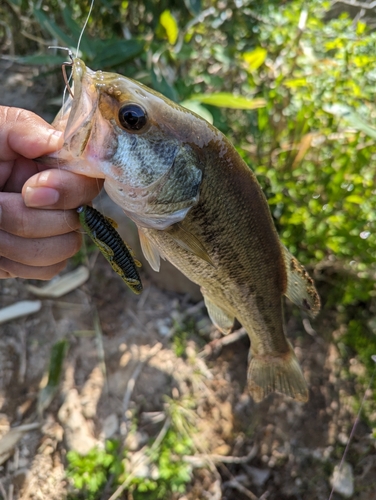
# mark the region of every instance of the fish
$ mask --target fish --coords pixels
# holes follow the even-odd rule
[[[141,263],[134,258],[132,251],[122,239],[116,230],[116,223],[108,217],[103,216],[100,212],[88,205],[84,205],[76,209],[79,215],[79,219],[82,226],[114,270],[123,280],[130,289],[136,294],[140,294],[143,288],[137,267],[141,267]]]
[[[253,399],[258,403],[274,392],[285,394],[301,402],[308,401],[308,387],[293,348],[287,337],[283,314],[283,296],[287,297],[313,318],[320,310],[320,300],[312,279],[302,265],[282,244],[276,231],[266,198],[253,172],[240,156],[225,135],[201,117],[136,81],[115,73],[90,70],[80,58],[72,58],[73,92],[53,123],[56,129],[64,131],[64,146],[48,157],[49,165],[53,160],[62,168],[82,175],[104,179],[104,187],[110,197],[137,224],[143,253],[153,269],[159,271],[161,258],[168,260],[201,288],[210,319],[223,334],[230,333],[236,319],[244,326],[250,339],[247,385]]]

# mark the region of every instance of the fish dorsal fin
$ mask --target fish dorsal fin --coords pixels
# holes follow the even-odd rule
[[[287,287],[285,295],[294,303],[308,313],[312,317],[316,316],[320,309],[320,299],[314,285],[313,279],[310,277],[305,269],[293,255],[284,247],[283,247],[287,276]]]
[[[140,228],[138,228],[139,237],[142,251],[145,257],[154,271],[159,272],[160,268],[160,253],[156,246],[151,242]]]
[[[212,261],[205,248],[198,238],[184,228],[182,224],[176,223],[168,229],[168,233],[179,246],[185,250],[193,254],[211,265],[215,267]]]
[[[220,307],[215,304],[211,299],[206,296],[204,292],[203,293],[204,300],[210,318],[213,324],[224,334],[230,333],[234,323],[235,317]]]

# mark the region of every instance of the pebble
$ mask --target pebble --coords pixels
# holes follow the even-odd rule
[[[159,334],[164,337],[169,338],[172,336],[173,330],[171,327],[171,322],[170,318],[165,318],[167,319],[158,319],[155,321],[155,325],[157,329]]]
[[[246,470],[249,476],[251,477],[253,485],[261,487],[269,478],[271,473],[269,469],[262,469],[251,466],[245,466]]]
[[[116,434],[119,428],[119,422],[118,418],[116,414],[110,414],[105,418],[103,423],[102,430],[105,439],[109,439],[110,438]]]
[[[335,492],[336,492],[345,498],[352,498],[354,491],[354,484],[353,473],[351,465],[344,461],[341,468],[337,465],[334,469],[330,482]]]

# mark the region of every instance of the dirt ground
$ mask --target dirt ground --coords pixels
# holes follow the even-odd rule
[[[190,405],[196,431],[192,436],[197,451],[186,459],[192,463],[192,480],[185,493],[176,494],[170,498],[193,500],[210,499],[328,500],[331,489],[330,480],[335,466],[339,464],[356,417],[356,395],[363,395],[364,387],[357,381],[365,369],[354,357],[346,367],[338,347],[344,326],[336,324],[336,316],[325,304],[326,284],[321,280],[316,281],[324,303],[324,310],[311,325],[290,303],[286,308],[287,329],[310,389],[310,401],[303,405],[274,394],[260,404],[254,403],[247,391],[246,376],[249,340],[240,330],[226,343],[210,323],[198,290],[168,265],[164,266],[159,276],[152,272],[145,263],[141,271],[145,290],[140,297],[133,295],[103,259],[93,252],[83,262],[90,270],[89,281],[59,299],[43,298],[40,311],[0,326],[0,438],[8,435],[8,441],[0,440],[0,499],[61,499],[66,497],[69,486],[65,475],[66,453],[71,449],[84,453],[94,446],[102,446],[106,438],[117,438],[127,447],[130,456],[135,456],[149,439],[158,436],[164,416],[166,396],[180,402],[182,410]],[[51,120],[53,107],[44,104],[55,96],[47,75],[48,86],[35,79],[37,70],[14,66],[2,68],[0,104],[24,106]],[[354,500],[371,500],[376,498],[376,445],[369,426],[360,418],[345,460],[352,468],[346,480],[354,482]],[[68,348],[60,384],[50,399],[41,399],[41,387],[45,384],[52,346],[62,339],[67,339]],[[21,300],[36,300],[26,285],[40,283],[23,280],[8,280],[0,283],[0,309]],[[140,259],[140,253],[132,227],[124,220],[120,228]],[[98,201],[100,210],[119,221],[119,213],[103,195]],[[342,494],[334,493],[332,499],[347,498]],[[135,415],[137,423],[136,428],[129,423]],[[72,261],[69,271],[78,266]],[[118,498],[132,498],[125,493]],[[102,334],[95,331],[99,324]]]

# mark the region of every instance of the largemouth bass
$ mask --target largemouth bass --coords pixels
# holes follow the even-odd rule
[[[118,74],[90,70],[80,59],[75,58],[73,64],[74,98],[70,98],[56,118],[53,125],[64,132],[65,141],[62,149],[53,155],[61,167],[83,175],[105,179],[104,186],[108,194],[138,226],[142,249],[153,269],[159,270],[160,256],[167,259],[193,281],[200,285],[211,321],[224,333],[229,333],[236,317],[247,331],[251,341],[248,374],[248,384],[251,395],[257,403],[273,392],[279,392],[301,401],[308,400],[308,389],[294,351],[285,334],[282,299],[285,295],[314,317],[320,308],[320,301],[312,280],[303,267],[282,245],[276,232],[266,199],[253,173],[223,134],[200,117],[141,84]]]

